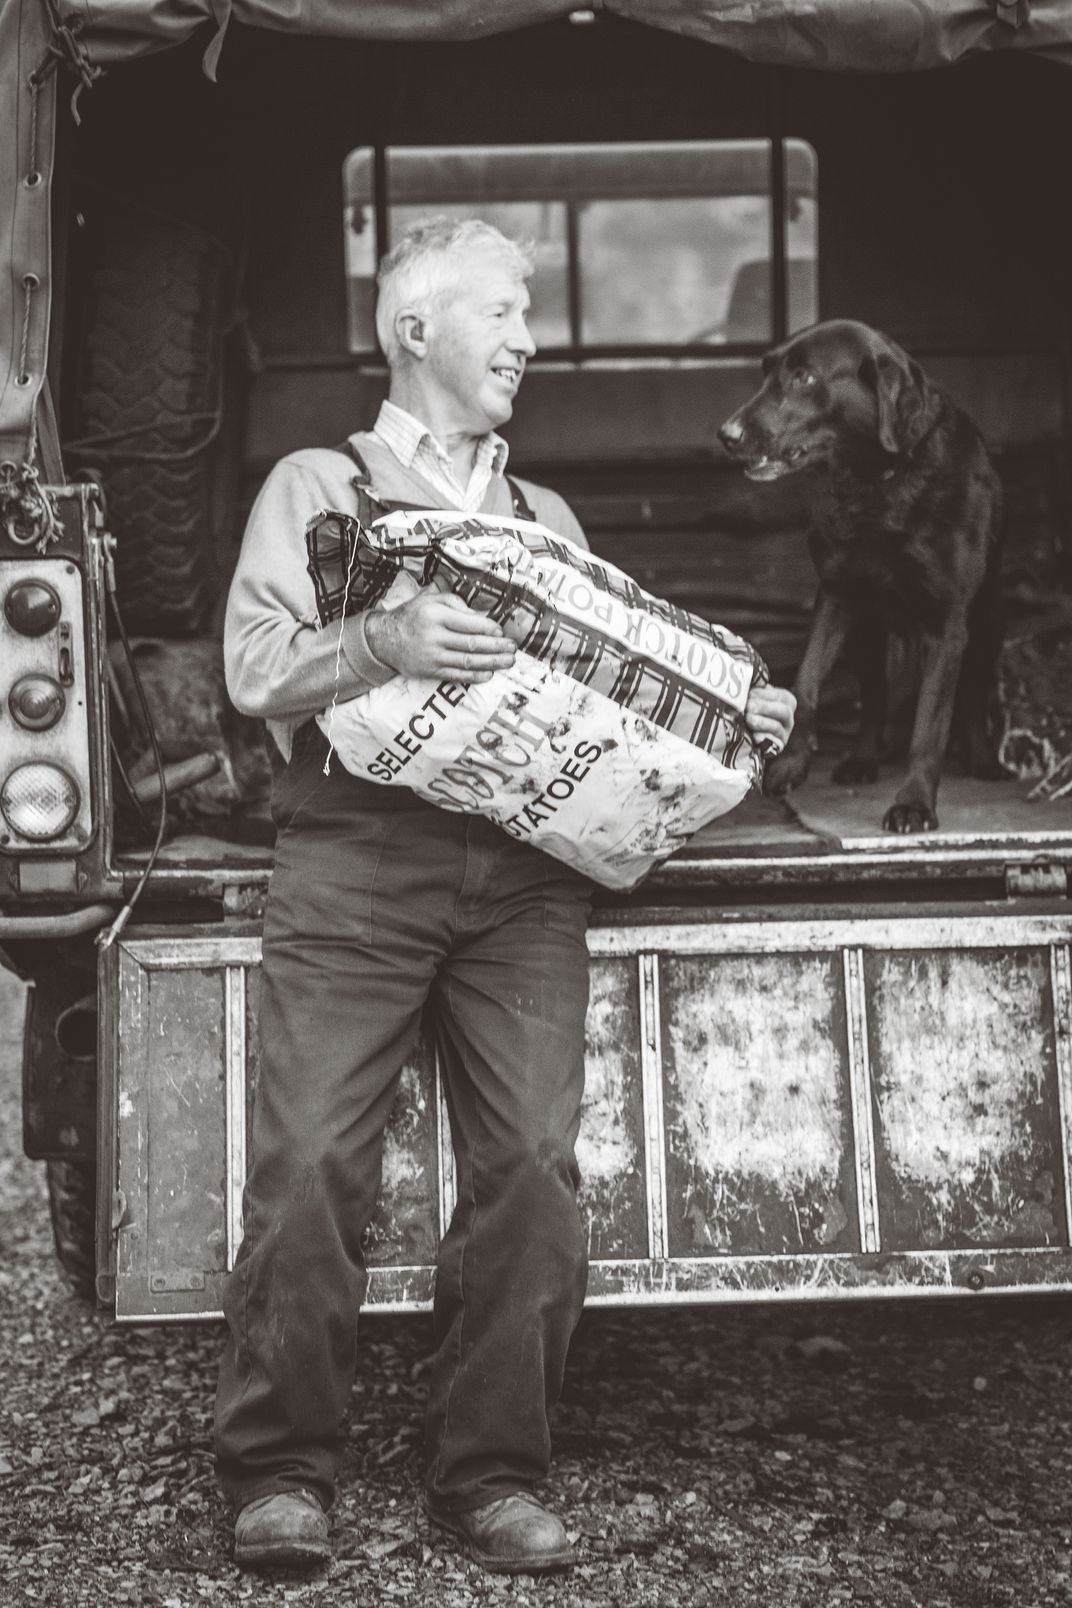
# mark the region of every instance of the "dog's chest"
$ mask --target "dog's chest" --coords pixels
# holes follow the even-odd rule
[[[940,629],[952,603],[941,575],[935,573],[924,555],[910,544],[887,543],[875,537],[848,544],[824,543],[821,538],[813,546],[813,556],[825,589],[850,603],[854,611],[881,620],[897,634],[912,635],[922,629]]]
[[[937,609],[941,613],[945,589],[931,553],[915,539],[909,527],[891,517],[891,510],[871,488],[863,487],[853,496],[818,499],[813,507],[809,543],[812,559],[827,589],[885,613],[895,622],[901,615],[918,623]]]

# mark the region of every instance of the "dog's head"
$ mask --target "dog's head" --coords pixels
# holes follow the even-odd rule
[[[719,429],[719,439],[731,456],[744,462],[749,478],[772,481],[789,473],[852,461],[853,457],[880,461],[882,455],[909,456],[936,421],[940,398],[918,364],[886,336],[864,324],[846,319],[815,324],[768,353],[763,360],[764,381],[759,391]]]

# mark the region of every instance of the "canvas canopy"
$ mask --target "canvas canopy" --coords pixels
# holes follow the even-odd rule
[[[981,50],[1025,48],[1072,56],[1072,3],[1068,0],[599,0],[586,10],[686,34],[763,62],[842,69],[906,70],[938,66]],[[64,10],[67,17],[82,19],[82,37],[93,60],[103,62],[179,42],[210,21],[220,33],[231,20],[254,27],[327,36],[389,40],[465,40],[560,18],[580,9],[572,0],[360,0],[219,0],[76,0]]]
[[[16,135],[0,143],[0,464],[22,465],[39,442],[49,445],[45,369],[50,317],[50,184],[58,91],[73,72],[84,87],[112,63],[182,43],[199,32],[205,39],[205,70],[214,75],[225,33],[231,22],[265,30],[384,41],[461,41],[560,19],[579,10],[572,0],[347,0],[68,0],[0,0],[0,127]],[[756,62],[833,70],[907,71],[938,67],[984,51],[1027,50],[1072,65],[1072,0],[598,0],[584,12],[667,29],[733,51]]]

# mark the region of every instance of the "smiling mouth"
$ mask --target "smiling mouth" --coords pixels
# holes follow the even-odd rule
[[[746,478],[762,482],[773,481],[802,467],[807,457],[806,448],[799,446],[790,448],[783,456],[762,455],[751,462],[745,467]]]
[[[508,384],[515,386],[519,384],[521,376],[521,370],[514,368],[493,367],[491,371],[496,377]]]

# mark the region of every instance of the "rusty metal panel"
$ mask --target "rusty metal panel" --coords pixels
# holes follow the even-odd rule
[[[892,1252],[873,1255],[721,1256],[658,1261],[606,1262],[593,1267],[585,1302],[591,1306],[632,1306],[722,1304],[787,1300],[791,1302],[953,1297],[964,1298],[985,1292],[1054,1293],[1072,1289],[1072,1257],[1067,1250],[1005,1249],[943,1252]]]
[[[644,1256],[650,1254],[645,1181],[645,1134],[641,1054],[640,1002],[637,961],[631,958],[592,960],[590,1001],[586,1027],[586,1085],[577,1155],[582,1179],[580,1197],[591,1259]]]
[[[381,1189],[377,1209],[363,1242],[368,1266],[410,1268],[434,1264],[440,1235],[438,1200],[438,1130],[435,1061],[432,1049],[423,1041],[402,1071],[399,1089],[385,1130]]]
[[[853,1136],[853,1113],[842,962],[836,953],[701,956],[662,959],[663,1064],[666,1114],[669,1252],[673,1258],[726,1254],[777,1256],[854,1251],[861,1248]]]
[[[876,1110],[876,1165],[883,1249],[1044,1246],[1067,1242],[1050,954],[1041,947],[872,953],[865,960],[870,1049]]]
[[[123,1315],[129,1293],[135,1314],[198,1310],[214,1300],[215,1286],[226,1268],[228,1169],[227,1124],[226,975],[220,967],[152,968],[123,950],[118,965],[118,1035],[124,1047],[118,1091],[116,1149],[116,1279],[118,1315]]]
[[[243,1190],[258,1062],[259,945],[254,939],[139,939],[121,943],[118,965],[116,1182],[117,1186],[116,1309],[118,1318],[217,1315],[221,1308],[221,1283],[241,1244]],[[372,1303],[427,1304],[441,1225],[438,1194],[440,1136],[433,1054],[423,1043],[402,1072],[399,1093],[386,1129],[381,1194],[366,1240]]]
[[[781,919],[740,920],[734,912],[701,920],[651,920],[635,926],[613,925],[589,931],[589,952],[600,955],[631,954],[642,952],[677,955],[780,954],[845,950],[848,946],[869,950],[951,949],[1067,945],[1072,937],[1072,914],[1015,910],[1006,915],[987,905],[985,914],[957,913],[948,909],[911,916],[830,915]]]

